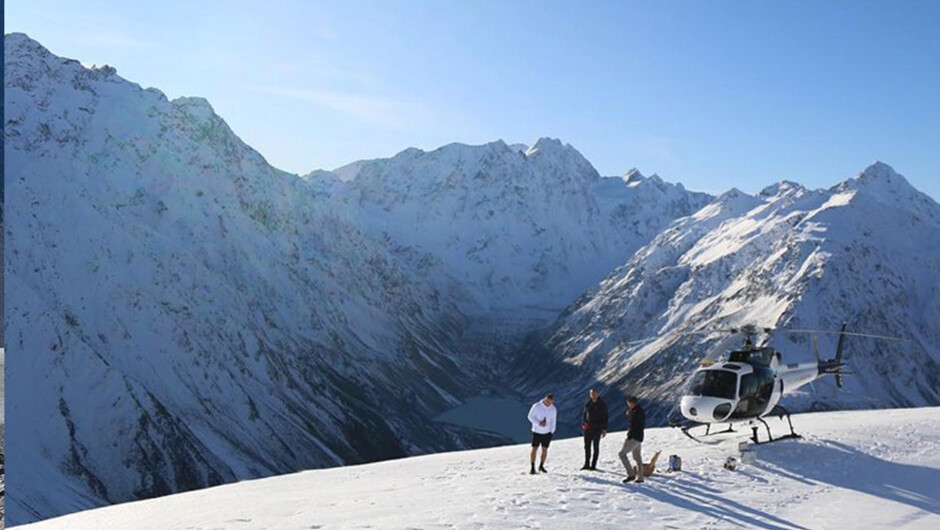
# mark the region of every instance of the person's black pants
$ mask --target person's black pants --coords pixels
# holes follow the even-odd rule
[[[599,455],[599,445],[601,437],[601,429],[589,429],[584,432],[585,465],[590,465],[590,467],[596,467],[597,462]],[[593,459],[592,456],[592,445],[593,447]]]

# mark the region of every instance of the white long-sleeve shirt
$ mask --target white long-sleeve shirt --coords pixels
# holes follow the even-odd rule
[[[555,433],[556,423],[557,411],[554,405],[548,406],[544,404],[543,400],[540,400],[533,404],[528,414],[528,418],[531,423],[532,432],[539,434]],[[543,419],[546,420],[544,426],[539,424]]]

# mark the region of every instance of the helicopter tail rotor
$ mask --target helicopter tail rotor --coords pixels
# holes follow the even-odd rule
[[[835,383],[838,388],[842,388],[842,377],[843,373],[840,368],[844,365],[843,360],[843,349],[845,337],[846,323],[843,322],[840,332],[836,353],[835,361],[837,365],[837,371],[835,373]]]
[[[818,355],[818,348],[815,344],[816,337],[814,334],[814,352],[817,358],[819,374],[830,374],[834,375],[837,388],[843,388],[843,381],[842,376],[847,373],[842,370],[845,365],[843,358],[843,351],[846,336],[851,334],[846,331],[846,323],[843,323],[839,335],[839,340],[837,345],[835,357],[833,359],[821,360]]]

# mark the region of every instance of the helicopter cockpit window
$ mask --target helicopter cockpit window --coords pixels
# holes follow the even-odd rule
[[[694,377],[691,386],[690,395],[722,398],[729,399],[735,399],[737,387],[737,374],[731,372],[720,370],[707,370],[698,372]]]

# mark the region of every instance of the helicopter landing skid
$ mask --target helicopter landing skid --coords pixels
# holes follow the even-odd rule
[[[706,429],[704,436],[709,436],[717,434],[732,433],[738,432],[733,429],[731,424],[728,424],[728,428],[725,430],[712,433],[710,431],[711,424],[695,423],[688,423],[684,424],[675,424],[674,427],[679,427],[682,433],[694,441],[698,443],[709,445],[715,445],[721,442],[720,440],[710,441],[705,441],[689,432],[692,428],[700,427],[704,425]]]
[[[799,439],[803,437],[796,433],[793,428],[789,412],[781,406],[777,405],[771,411],[768,415],[776,416],[781,419],[786,417],[790,430],[789,434],[775,438],[772,436],[769,425],[760,417],[754,419],[763,424],[767,432],[768,439],[764,441],[760,441],[758,435],[758,426],[754,425],[751,426],[752,432],[751,440],[756,445],[764,444],[789,439]]]
[[[791,433],[774,438],[766,421],[762,417],[753,418],[749,421],[752,430],[751,441],[756,445],[765,444],[788,439],[799,439],[803,437],[794,431],[789,412],[777,404],[766,416],[776,416],[781,419],[786,418]],[[721,443],[720,440],[711,441],[707,441],[691,433],[691,429],[705,426],[705,434],[702,436],[712,436],[717,434],[734,433],[738,432],[733,429],[733,424],[728,422],[728,428],[722,431],[710,432],[711,424],[686,421],[672,421],[670,426],[679,428],[684,435],[698,443],[709,445],[715,445]],[[758,435],[759,426],[754,424],[757,422],[763,424],[767,432],[767,440],[761,441]]]
[[[731,423],[729,423],[727,429],[722,431],[718,431],[715,433],[709,433],[711,424],[706,424],[706,431],[705,436],[710,436],[708,435],[715,434],[731,433],[738,432],[733,429],[733,427]]]

